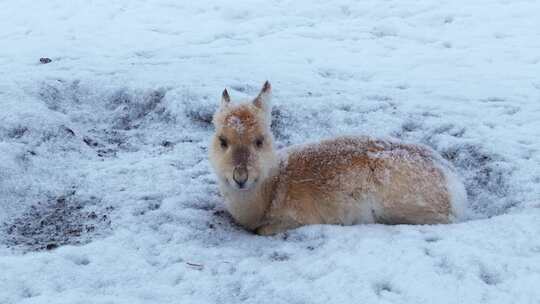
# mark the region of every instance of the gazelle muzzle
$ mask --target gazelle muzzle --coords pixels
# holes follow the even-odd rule
[[[244,188],[245,185],[248,179],[248,171],[246,167],[236,167],[233,172],[233,179],[237,185],[240,189]]]

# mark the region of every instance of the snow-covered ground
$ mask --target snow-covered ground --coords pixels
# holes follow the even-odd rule
[[[403,0],[279,1],[103,1],[11,1],[0,1],[0,303],[540,303],[540,39],[540,1],[479,0],[475,1]],[[432,146],[457,167],[470,196],[467,222],[435,226],[310,226],[273,237],[254,236],[235,225],[225,210],[207,160],[207,147],[212,128],[210,120],[225,86],[236,99],[255,95],[265,79],[271,80],[274,90],[273,128],[280,147],[342,134],[365,134],[396,137]],[[40,57],[51,57],[52,63],[40,64]]]

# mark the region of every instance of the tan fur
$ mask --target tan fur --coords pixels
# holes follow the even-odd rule
[[[221,191],[226,200],[227,208],[237,222],[249,229],[265,235],[273,234],[304,225],[313,224],[335,224],[348,225],[364,223],[409,224],[425,224],[448,223],[453,216],[452,197],[449,188],[448,173],[443,160],[427,147],[365,137],[342,137],[308,145],[291,147],[279,158],[274,150],[269,118],[270,109],[269,102],[270,86],[267,82],[259,95],[253,102],[231,105],[228,93],[224,91],[222,105],[213,118],[216,130],[210,149],[210,160],[218,177]],[[239,189],[232,173],[239,168],[246,168],[248,177],[245,188]],[[257,147],[256,140],[264,137],[264,146]],[[227,139],[227,148],[221,146],[221,139]]]

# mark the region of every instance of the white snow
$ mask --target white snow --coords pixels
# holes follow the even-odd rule
[[[245,131],[245,127],[243,123],[239,117],[235,116],[231,116],[227,119],[226,123],[229,127],[233,128],[238,134],[242,135],[244,132]]]
[[[349,1],[138,1],[52,1],[0,1],[0,303],[455,303],[540,303],[540,153],[540,1],[489,0],[469,1]],[[439,226],[309,226],[274,237],[257,237],[237,227],[226,213],[207,159],[207,149],[212,129],[210,122],[225,86],[234,98],[254,98],[266,79],[272,81],[274,132],[280,147],[346,134],[392,136],[429,145],[455,165],[470,194],[469,221]],[[39,57],[51,57],[52,63],[39,64]]]

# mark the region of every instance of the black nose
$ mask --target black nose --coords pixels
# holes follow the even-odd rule
[[[233,172],[233,179],[239,187],[239,188],[243,188],[248,178],[248,172],[246,168],[242,167],[237,167],[239,168],[235,168]]]

